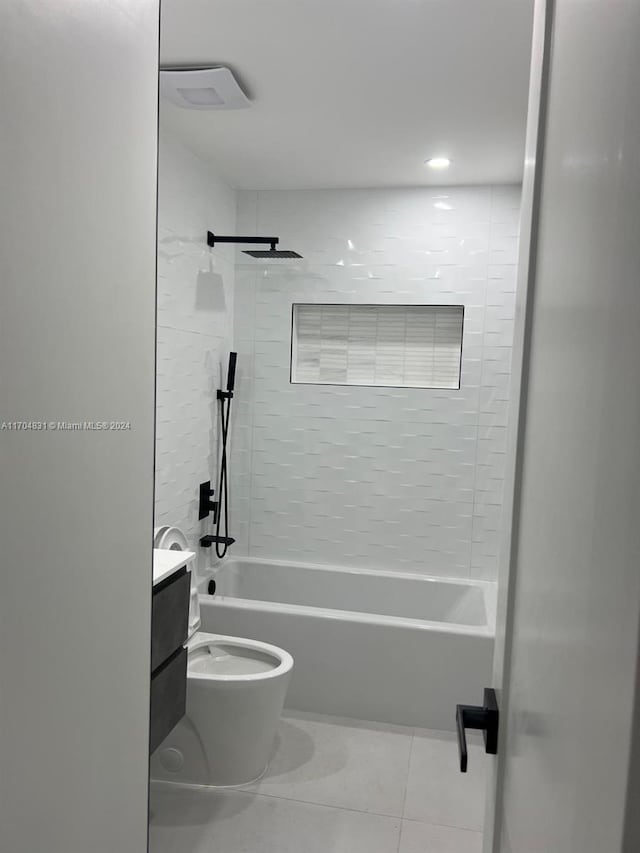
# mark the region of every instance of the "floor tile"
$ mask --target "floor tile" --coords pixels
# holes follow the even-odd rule
[[[404,817],[429,823],[482,831],[484,820],[487,757],[479,743],[469,743],[468,773],[460,774],[456,738],[454,733],[416,730],[412,748],[404,812]]]
[[[445,826],[438,826],[405,820],[402,824],[400,845],[397,853],[482,853],[482,846],[483,840],[482,833],[468,830]]]
[[[273,758],[265,776],[252,788],[262,794],[300,801],[346,808],[392,816],[401,816],[406,787],[413,730],[409,728],[305,714],[290,714],[282,720]]]
[[[163,790],[152,789],[151,804],[150,853],[303,853],[396,853],[399,841],[400,823],[398,819],[257,795],[251,792],[175,791],[168,786],[162,786]]]
[[[149,847],[150,853],[190,853],[197,849],[202,833],[202,827],[196,818],[195,809],[195,801],[198,796],[194,791],[152,782],[150,790]]]

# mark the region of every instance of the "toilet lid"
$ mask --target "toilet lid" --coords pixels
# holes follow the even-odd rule
[[[190,580],[191,582],[190,593],[188,639],[191,639],[200,628],[201,622],[199,602],[195,564],[190,566]],[[178,551],[186,551],[190,550],[188,541],[182,531],[176,527],[166,527],[162,533],[158,532],[158,543],[156,547],[162,549]]]
[[[190,550],[187,539],[181,530],[176,527],[167,526],[163,528],[159,528],[157,535],[158,543],[156,547],[166,550]]]
[[[155,527],[154,532],[153,547],[158,549],[160,540],[169,528],[168,524],[163,526]]]

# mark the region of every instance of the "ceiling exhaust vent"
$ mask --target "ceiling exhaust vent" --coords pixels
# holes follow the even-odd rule
[[[221,66],[212,68],[173,68],[160,70],[160,95],[180,108],[200,110],[230,110],[250,107],[250,102],[240,87],[230,69]]]

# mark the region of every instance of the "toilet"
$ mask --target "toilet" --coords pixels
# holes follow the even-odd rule
[[[196,578],[194,569],[191,573],[191,596],[189,620],[186,715],[151,756],[151,779],[217,787],[240,786],[254,781],[262,776],[268,765],[293,666],[293,659],[289,653],[275,646],[254,640],[201,632]],[[190,550],[186,539],[178,528],[157,528],[153,547],[175,550]]]

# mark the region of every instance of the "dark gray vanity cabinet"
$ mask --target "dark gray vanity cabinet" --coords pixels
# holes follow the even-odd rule
[[[186,706],[187,651],[184,647],[188,633],[190,585],[190,573],[183,566],[153,588],[152,608],[151,677],[150,752],[154,751],[184,715]]]

